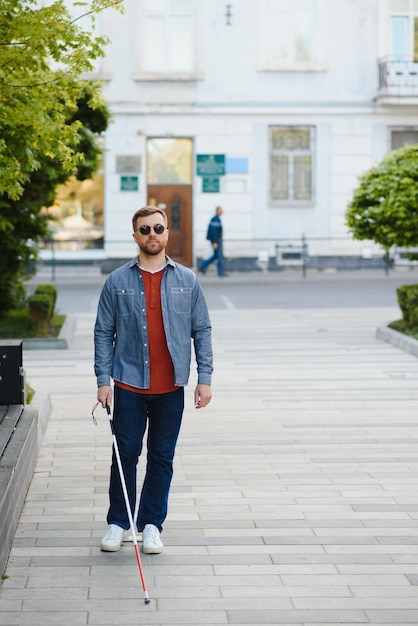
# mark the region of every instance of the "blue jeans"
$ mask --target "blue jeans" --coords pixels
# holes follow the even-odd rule
[[[223,246],[222,241],[220,241],[217,248],[213,250],[213,255],[209,258],[202,261],[199,267],[200,270],[205,271],[209,265],[215,261],[217,261],[217,273],[220,277],[224,272],[224,265]]]
[[[183,387],[173,392],[155,395],[139,394],[115,386],[113,424],[122,464],[132,515],[134,515],[136,499],[137,463],[142,450],[143,439],[148,423],[147,448],[147,466],[141,494],[137,523],[137,529],[141,532],[146,524],[154,524],[160,531],[167,514],[168,498],[173,472],[173,461],[184,408],[184,391]],[[115,524],[125,529],[129,529],[129,521],[120,479],[115,453],[113,450],[109,491],[110,505],[107,517],[108,524]]]

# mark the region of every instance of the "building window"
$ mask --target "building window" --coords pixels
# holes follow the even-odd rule
[[[321,22],[322,8],[322,0],[276,0],[264,0],[264,8],[261,26],[262,30],[261,40],[262,58],[262,65],[264,69],[319,69],[318,64],[323,53],[319,50],[321,39],[319,30]]]
[[[406,59],[418,61],[418,0],[391,0],[390,35],[391,33],[391,57],[398,59]]]
[[[197,29],[196,0],[145,0],[144,7],[142,38],[141,71],[147,73],[192,73],[196,71],[196,33]]]
[[[270,127],[270,201],[272,205],[301,206],[311,205],[313,201],[313,151],[314,131],[313,127],[281,126]]]
[[[161,184],[178,185],[192,184],[193,173],[192,168],[193,140],[189,138],[171,138],[157,137],[157,138],[147,138],[147,184],[152,185]]]
[[[418,144],[418,128],[398,128],[396,129],[390,129],[390,150],[395,150],[409,144]]]

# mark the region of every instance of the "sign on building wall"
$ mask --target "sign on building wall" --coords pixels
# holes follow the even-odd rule
[[[139,189],[139,177],[137,176],[121,176],[120,179],[120,191],[138,191]]]
[[[207,193],[219,193],[220,189],[220,181],[219,177],[215,176],[209,176],[207,177],[202,177],[202,192]]]
[[[202,177],[202,193],[219,193],[220,189],[220,181],[219,176],[225,176],[225,155],[219,154],[198,154],[196,157],[196,171],[197,175]]]
[[[248,163],[248,158],[244,157],[226,157],[226,174],[248,174],[249,170]]]
[[[121,174],[126,174],[141,173],[141,155],[116,155],[116,173]]]
[[[225,175],[225,155],[221,154],[197,154],[196,157],[196,172],[198,176],[221,176]]]

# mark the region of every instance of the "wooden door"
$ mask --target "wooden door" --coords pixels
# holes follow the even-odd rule
[[[168,185],[162,184],[156,185],[152,184],[147,187],[148,204],[165,209],[168,219],[169,235],[169,239],[166,251],[168,255],[176,261],[184,265],[189,267],[193,265],[192,250],[192,185]]]

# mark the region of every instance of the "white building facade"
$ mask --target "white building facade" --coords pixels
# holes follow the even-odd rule
[[[169,255],[191,267],[206,251],[206,226],[217,205],[222,205],[226,255],[230,259],[263,259],[275,257],[278,245],[298,245],[304,236],[310,255],[368,256],[382,254],[375,246],[353,241],[345,226],[345,212],[359,175],[381,160],[387,152],[404,144],[418,142],[418,0],[243,0],[227,3],[222,0],[125,0],[124,15],[109,9],[99,18],[98,29],[111,40],[97,69],[113,119],[105,137],[104,182],[104,249],[77,251],[78,258],[128,259],[135,254],[130,225],[132,213],[141,206],[155,203],[167,209],[171,233]]]

